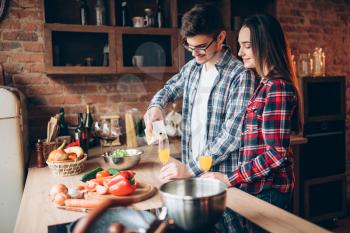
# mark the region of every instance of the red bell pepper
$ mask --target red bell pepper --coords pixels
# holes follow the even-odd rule
[[[136,188],[134,184],[133,186],[129,181],[129,180],[124,177],[123,177],[119,180],[120,181],[109,186],[108,191],[109,189],[109,193],[114,194],[112,195],[123,196],[128,195],[134,192]]]
[[[118,175],[124,176],[125,178],[129,179],[134,177],[135,174],[136,173],[130,170],[125,170],[127,171],[120,171],[120,173]]]
[[[78,140],[75,141],[65,146],[67,147],[64,148],[67,148],[75,146],[80,146],[80,141]]]

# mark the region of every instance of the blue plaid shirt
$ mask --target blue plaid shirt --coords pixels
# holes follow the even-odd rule
[[[224,46],[221,57],[215,66],[219,74],[215,79],[213,87],[209,96],[208,104],[206,132],[206,147],[202,154],[212,155],[213,159],[213,165],[210,171],[217,172],[221,172],[225,174],[236,170],[237,168],[241,136],[242,117],[248,102],[252,96],[256,85],[255,77],[252,72],[244,68],[243,64],[233,55],[228,47]],[[197,161],[192,157],[191,142],[191,120],[196,120],[191,118],[193,106],[201,73],[202,65],[196,63],[194,58],[182,67],[179,73],[173,76],[157,94],[152,99],[150,106],[157,106],[163,109],[169,102],[173,102],[178,97],[183,97],[182,118],[182,160],[192,172],[196,176],[201,173]]]

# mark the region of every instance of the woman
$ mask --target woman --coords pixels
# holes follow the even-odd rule
[[[291,131],[300,132],[302,125],[301,98],[296,76],[292,66],[291,57],[281,25],[274,17],[266,15],[255,15],[245,20],[239,34],[240,49],[238,54],[243,60],[244,66],[255,71],[261,78],[260,83],[248,104],[243,120],[241,140],[241,147],[238,162],[238,168],[227,176],[220,173],[205,173],[203,177],[220,179],[231,186],[235,186],[253,195],[286,210],[289,204],[294,184],[294,180],[290,142]],[[258,227],[248,223],[250,232],[262,231]]]

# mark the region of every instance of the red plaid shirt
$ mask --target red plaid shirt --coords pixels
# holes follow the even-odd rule
[[[297,104],[297,96],[294,88],[291,83],[279,77],[274,77],[271,79],[262,79],[253,96],[248,104],[243,121],[241,140],[242,144],[239,155],[238,169],[228,176],[231,184],[249,193],[256,194],[264,190],[274,188],[284,193],[292,191],[294,186],[294,179],[292,163],[292,152],[290,146],[290,141],[292,114]]]

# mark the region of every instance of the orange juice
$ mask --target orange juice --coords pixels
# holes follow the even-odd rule
[[[209,171],[211,167],[212,163],[212,157],[208,155],[201,155],[203,156],[199,156],[198,161],[199,159],[199,165],[201,170],[205,172]]]
[[[170,152],[169,148],[163,148],[165,149],[160,149],[158,150],[158,154],[160,161],[162,164],[166,164],[169,161],[170,157]]]

